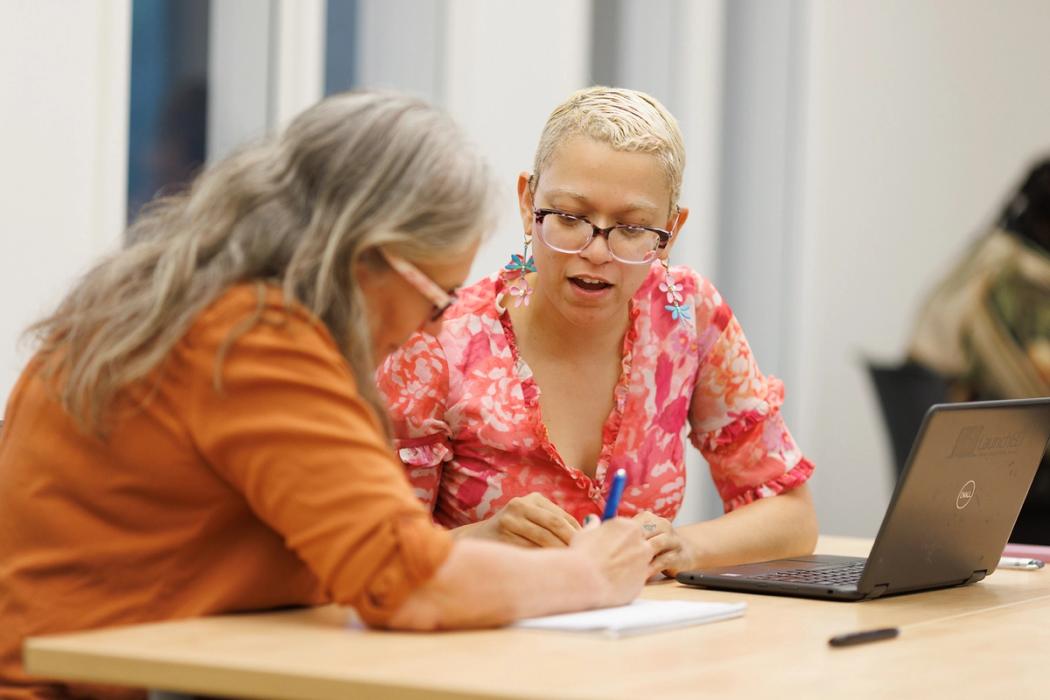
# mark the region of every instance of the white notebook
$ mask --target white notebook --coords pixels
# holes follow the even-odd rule
[[[598,633],[613,638],[650,632],[660,631],[736,618],[743,615],[746,608],[746,602],[728,603],[719,603],[673,600],[665,601],[637,600],[629,605],[526,619],[519,621],[515,626],[519,628]]]

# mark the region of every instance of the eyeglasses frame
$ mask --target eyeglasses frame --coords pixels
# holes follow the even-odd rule
[[[650,264],[656,256],[657,251],[665,249],[673,236],[671,232],[661,228],[628,224],[615,224],[604,228],[593,224],[587,217],[571,214],[557,209],[545,208],[533,208],[534,221],[542,229],[544,218],[549,215],[555,215],[582,222],[592,227],[591,237],[584,246],[577,250],[573,251],[561,249],[551,245],[547,242],[544,236],[539,236],[545,245],[556,251],[568,254],[578,254],[587,248],[596,236],[604,237],[608,245],[610,232],[616,228],[638,229],[656,233],[660,239],[658,246],[652,252],[648,259],[639,261],[625,260],[614,254],[610,247],[609,252],[614,259],[625,264]]]
[[[380,248],[379,253],[389,265],[393,269],[433,305],[435,310],[428,319],[431,323],[439,320],[457,299],[455,292],[450,293],[443,289],[415,265],[403,258]]]

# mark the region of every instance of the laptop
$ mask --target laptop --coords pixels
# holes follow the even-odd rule
[[[932,405],[927,411],[870,552],[867,558],[817,555],[678,573],[680,583],[715,589],[838,600],[867,600],[884,596],[974,583],[994,572],[1050,438],[1050,397],[1046,398]]]

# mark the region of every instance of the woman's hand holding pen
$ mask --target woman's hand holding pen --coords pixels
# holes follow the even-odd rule
[[[651,550],[638,523],[625,518],[615,518],[602,522],[595,516],[590,516],[584,528],[572,540],[571,547],[584,553],[597,569],[609,586],[602,597],[602,605],[607,606],[626,604],[633,600],[641,590],[648,576]]]
[[[641,525],[652,551],[652,560],[650,566],[650,575],[661,573],[671,577],[684,570],[688,570],[697,566],[698,553],[694,545],[678,533],[669,520],[646,511],[635,516],[633,520]]]
[[[488,539],[529,547],[563,547],[569,545],[581,525],[564,510],[539,493],[533,493],[511,500],[491,518],[453,531],[460,536]]]

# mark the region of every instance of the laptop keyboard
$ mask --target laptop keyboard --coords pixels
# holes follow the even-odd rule
[[[751,579],[781,582],[837,586],[857,584],[863,571],[865,564],[864,560],[842,565],[816,569],[811,568],[803,569],[785,569],[752,576]]]

